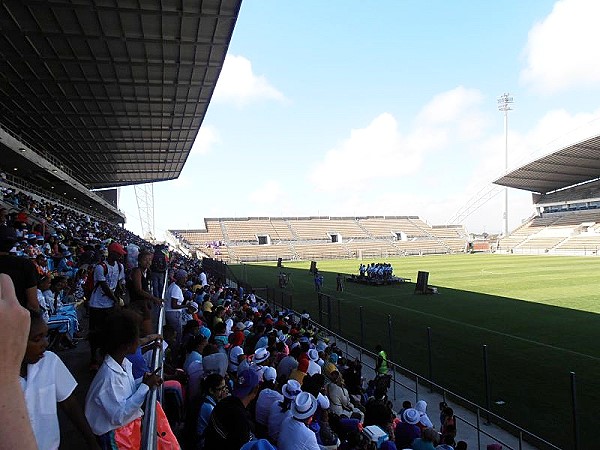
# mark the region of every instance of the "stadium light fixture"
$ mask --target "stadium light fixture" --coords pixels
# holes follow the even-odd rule
[[[510,106],[514,103],[513,97],[508,93],[503,93],[497,100],[498,110],[504,113],[504,124],[505,146],[505,175],[508,171],[508,111],[514,109]],[[509,229],[508,222],[508,187],[504,187],[505,192],[504,225],[504,236],[508,236]]]

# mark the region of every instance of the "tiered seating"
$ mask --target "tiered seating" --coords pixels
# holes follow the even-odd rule
[[[370,217],[368,218],[360,218],[358,222],[375,238],[389,238],[395,234],[395,233],[402,232],[409,236],[426,236],[422,229],[409,219],[419,220],[418,217],[396,217],[392,218],[376,217]],[[422,225],[427,226],[423,221]]]
[[[431,226],[417,216],[397,216],[389,218],[375,216],[356,218],[352,217],[244,218],[240,219],[226,218],[205,220],[206,230],[179,230],[171,232],[177,237],[196,247],[203,253],[215,258],[237,262],[284,259],[307,259],[371,257],[381,257],[401,255],[458,252],[464,251],[467,238],[464,228],[460,226]],[[262,235],[269,235],[271,244],[259,244],[257,238]],[[335,233],[341,236],[340,242],[334,243],[330,241]],[[396,235],[401,232],[408,238],[406,241],[398,240]]]
[[[587,233],[571,237],[559,245],[554,251],[555,253],[574,254],[596,254],[600,248],[600,234],[587,234]]]
[[[358,226],[354,220],[342,219],[319,219],[289,219],[288,222],[291,226],[299,239],[309,240],[318,239],[325,239],[329,240],[331,234],[340,234],[343,240],[354,238],[368,238],[368,235]]]

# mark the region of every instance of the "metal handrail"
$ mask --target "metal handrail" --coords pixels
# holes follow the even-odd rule
[[[145,450],[153,450],[157,449],[157,445],[156,404],[162,396],[162,384],[159,388],[151,388],[146,397],[144,409],[144,416],[142,426],[142,444],[141,448]],[[162,367],[163,355],[163,347],[161,342],[161,345],[152,349],[152,363],[150,368],[153,373],[160,366],[159,374],[162,379],[164,367]],[[161,334],[165,318],[164,303],[160,308],[157,329],[157,333]],[[165,280],[163,284],[161,298],[164,299],[168,280],[168,270],[165,275]]]

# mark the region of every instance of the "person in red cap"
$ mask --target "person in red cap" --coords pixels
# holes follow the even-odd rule
[[[125,280],[125,273],[122,261],[126,252],[122,246],[116,242],[112,242],[108,247],[108,255],[107,260],[99,264],[95,267],[93,275],[94,281],[94,286],[89,303],[89,339],[91,356],[90,365],[90,370],[97,370],[98,366],[98,362],[96,356],[97,351],[103,338],[102,333],[107,316],[119,305],[119,301],[115,293],[118,288],[122,290]]]

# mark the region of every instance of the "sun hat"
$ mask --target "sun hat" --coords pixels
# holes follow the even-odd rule
[[[244,323],[242,322],[237,322],[235,326],[236,329],[239,330],[244,330],[246,327]]]
[[[307,392],[300,392],[295,398],[292,404],[291,409],[292,415],[294,418],[302,420],[311,417],[316,412],[317,408],[317,402],[314,396]]]
[[[206,312],[212,312],[213,305],[212,302],[208,301],[207,301],[203,303],[203,311]]]
[[[260,347],[262,348],[259,348],[255,351],[253,361],[255,364],[259,364],[266,361],[270,356],[270,352],[264,347]]]
[[[402,417],[402,421],[414,425],[418,423],[420,419],[420,415],[418,411],[416,409],[412,408],[408,408],[403,412]]]
[[[301,392],[301,386],[300,384],[297,380],[291,379],[287,381],[287,382],[282,388],[282,393],[285,398],[292,400]]]
[[[192,301],[192,302],[189,303],[188,306],[190,308],[195,312],[199,311],[198,310],[198,305],[197,303]]]
[[[252,321],[248,320],[249,321],[244,322],[245,328],[248,329],[252,328],[253,326],[254,325]]]
[[[263,380],[268,381],[275,381],[277,374],[275,368],[268,366],[264,368],[263,373]]]
[[[259,383],[259,378],[255,371],[250,369],[246,369],[239,373],[238,377],[233,389],[233,395],[239,398],[246,397]]]
[[[308,352],[308,356],[310,360],[314,362],[318,361],[319,357],[318,351],[315,349],[310,349]]]

